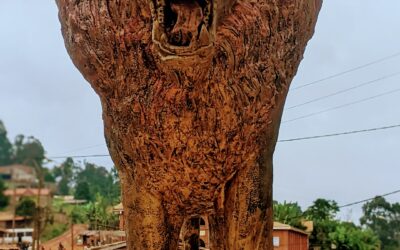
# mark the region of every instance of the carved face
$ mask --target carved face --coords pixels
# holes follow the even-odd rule
[[[150,7],[153,21],[152,34],[152,39],[155,46],[155,50],[163,62],[181,62],[186,63],[181,65],[188,65],[187,63],[203,61],[212,58],[216,36],[217,26],[228,11],[237,0],[150,0]]]

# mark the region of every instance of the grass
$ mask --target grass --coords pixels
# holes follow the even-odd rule
[[[41,235],[41,241],[45,242],[61,235],[68,230],[68,224],[64,223],[58,223],[56,222],[52,224],[48,224],[44,230]]]

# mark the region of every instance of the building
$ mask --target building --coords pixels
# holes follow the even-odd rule
[[[117,205],[113,207],[113,213],[118,215],[119,217],[119,229],[123,231],[125,230],[125,225],[124,212],[122,203],[121,203],[117,204]]]
[[[4,195],[9,197],[10,202],[9,206],[14,207],[21,199],[25,198],[29,198],[36,202],[38,198],[39,192],[40,194],[40,206],[44,207],[46,206],[50,206],[52,201],[52,198],[50,189],[46,188],[39,189],[37,188],[17,188],[13,189],[8,189],[4,191]]]
[[[0,177],[6,184],[9,188],[20,187],[31,187],[35,185],[37,185],[37,177],[35,169],[33,167],[17,164],[13,165],[5,166],[0,166]]]
[[[305,231],[292,227],[289,225],[283,224],[278,222],[274,222],[273,231],[273,242],[274,250],[309,250],[309,234]]]
[[[65,196],[59,195],[55,195],[54,198],[55,199],[61,200],[63,204],[70,205],[80,205],[84,204],[88,202],[87,200],[79,199],[75,199],[74,196],[70,195],[63,195]]]
[[[209,234],[210,236],[209,228],[208,217],[201,217],[200,220],[200,247],[203,247],[207,249],[209,248],[210,241]]]
[[[31,227],[32,225],[32,220],[29,218],[28,218],[21,216],[14,216],[14,214],[10,212],[0,212],[0,229],[9,229],[13,228],[13,222],[16,229],[17,228],[22,228]]]
[[[121,243],[123,245],[126,241],[126,236],[124,231],[107,231],[91,230],[87,230],[80,233],[79,234],[78,239],[79,245],[90,247],[90,249],[97,249],[96,247],[102,247],[98,249],[106,249],[106,246],[113,246],[118,245],[116,246],[121,247]],[[116,249],[120,249],[118,248],[113,248]]]

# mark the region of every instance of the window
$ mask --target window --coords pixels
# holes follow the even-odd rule
[[[273,246],[275,247],[279,247],[280,245],[280,238],[278,237],[273,237]]]

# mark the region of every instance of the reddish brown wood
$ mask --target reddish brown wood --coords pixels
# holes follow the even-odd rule
[[[121,178],[129,249],[141,250],[152,249],[177,249],[179,236],[184,221],[199,215],[208,216],[210,224],[211,249],[272,249],[272,158],[286,95],[303,55],[306,44],[312,35],[321,4],[321,0],[252,0],[246,1],[224,0],[153,0],[57,0],[66,47],[74,63],[101,98],[106,141]]]

